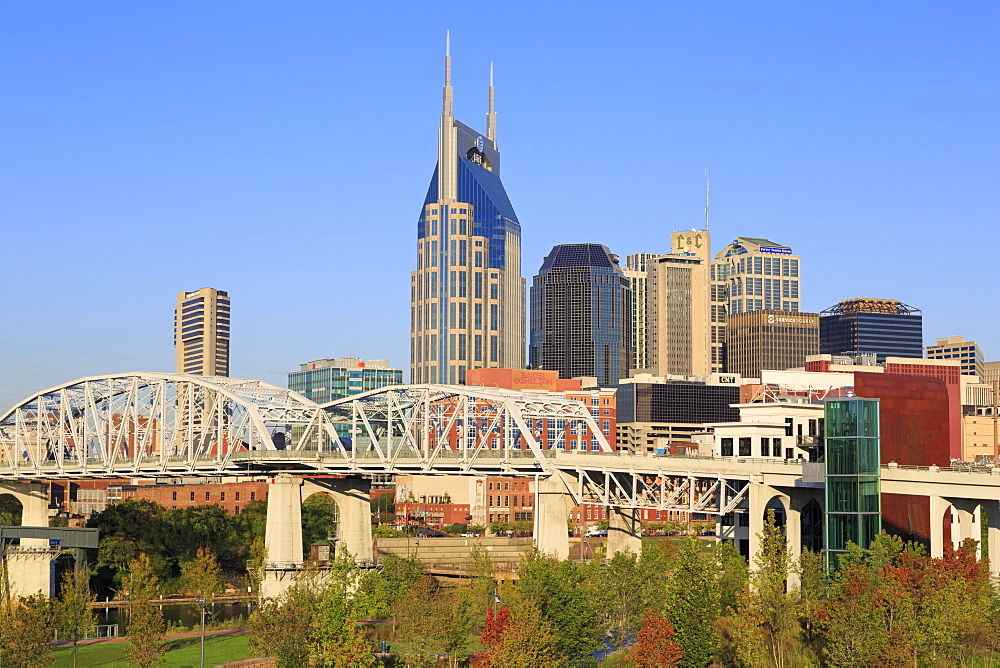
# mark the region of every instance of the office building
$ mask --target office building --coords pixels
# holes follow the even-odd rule
[[[728,315],[727,327],[727,371],[747,377],[760,377],[761,370],[783,370],[805,366],[806,357],[817,354],[819,349],[819,314],[771,310],[760,310]]]
[[[288,373],[288,388],[320,404],[367,391],[403,383],[403,369],[392,368],[388,360],[363,360],[352,357],[317,360],[300,365],[300,371]]]
[[[227,293],[213,288],[203,288],[192,292],[177,292],[174,320],[175,369],[177,373],[211,376],[229,376],[230,306],[230,300]]]
[[[926,347],[926,358],[930,360],[958,360],[961,364],[962,374],[968,376],[975,375],[982,379],[986,377],[986,368],[982,351],[974,341],[968,341],[963,337],[957,336],[936,339],[936,345]]]
[[[555,246],[545,258],[538,274],[534,277],[531,292],[531,322],[530,361],[533,368],[558,371],[562,378],[594,376],[600,386],[607,386],[628,375],[632,357],[631,327],[632,297],[629,281],[620,267],[617,258],[605,246],[597,244],[566,244]]]
[[[800,258],[792,253],[792,249],[766,239],[747,237],[739,237],[716,254],[716,268],[713,280],[726,283],[728,295],[728,314],[733,315],[755,311],[766,310],[796,312],[800,311]]]
[[[649,253],[637,253],[626,256],[626,266],[624,272],[629,281],[632,294],[632,304],[631,327],[633,347],[633,358],[630,371],[645,372],[649,370],[647,352],[647,268],[650,261],[662,256]]]
[[[485,135],[456,120],[453,113],[453,93],[450,79],[451,61],[446,50],[442,114],[439,127],[437,164],[418,220],[417,269],[411,275],[411,378],[414,383],[464,383],[467,369],[481,367],[524,367],[524,284],[520,268],[520,224],[500,179],[500,154],[497,147],[492,70]]]
[[[896,300],[886,299],[854,298],[842,301],[820,313],[820,353],[834,355],[874,355],[878,363],[883,363],[888,356],[918,358],[923,356],[922,319],[920,310]]]
[[[674,232],[670,240],[673,253],[650,259],[647,264],[646,326],[647,332],[647,363],[650,373],[657,376],[674,375],[704,375],[721,370],[721,365],[712,365],[712,318],[713,314],[710,247],[710,236],[708,232],[694,230],[690,232]]]

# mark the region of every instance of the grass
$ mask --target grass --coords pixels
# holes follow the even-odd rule
[[[231,661],[253,658],[245,634],[235,636],[210,636],[206,638],[205,649],[205,666],[213,666]],[[78,666],[85,667],[110,665],[125,666],[130,665],[126,659],[127,643],[99,643],[78,648]],[[200,666],[200,637],[177,639],[168,641],[168,650],[162,660],[162,665],[179,668]],[[72,647],[56,649],[53,653],[53,662],[49,665],[59,668],[68,668],[72,666]]]

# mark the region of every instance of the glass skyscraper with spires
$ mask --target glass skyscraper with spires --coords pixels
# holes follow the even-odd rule
[[[492,65],[490,74],[489,101],[485,135],[454,119],[450,55],[446,49],[442,115],[438,132],[438,161],[417,222],[417,269],[411,275],[411,383],[464,384],[467,370],[477,368],[523,368],[525,343],[524,304],[525,285],[520,272],[520,224],[500,179],[500,154],[497,146]]]

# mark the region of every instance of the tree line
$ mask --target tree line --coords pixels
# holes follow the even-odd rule
[[[640,555],[626,553],[587,562],[558,561],[532,550],[525,556],[512,583],[499,581],[486,551],[474,551],[466,584],[446,585],[423,573],[419,562],[389,555],[375,571],[361,571],[343,554],[327,572],[307,568],[283,597],[263,604],[251,618],[251,642],[260,654],[275,656],[283,666],[371,666],[390,659],[375,655],[383,640],[397,665],[548,666],[598,665],[615,666],[924,666],[993,665],[998,598],[986,561],[977,559],[975,542],[968,541],[942,558],[930,558],[921,546],[882,533],[866,550],[854,545],[829,574],[824,571],[820,554],[807,551],[793,562],[782,529],[770,514],[761,537],[761,550],[751,566],[729,545],[691,539],[646,542]],[[793,574],[801,584],[789,590]]]

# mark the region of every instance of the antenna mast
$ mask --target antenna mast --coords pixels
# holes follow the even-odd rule
[[[708,170],[706,167],[705,172],[705,209],[704,207],[705,215],[705,231],[709,231],[709,177]]]

